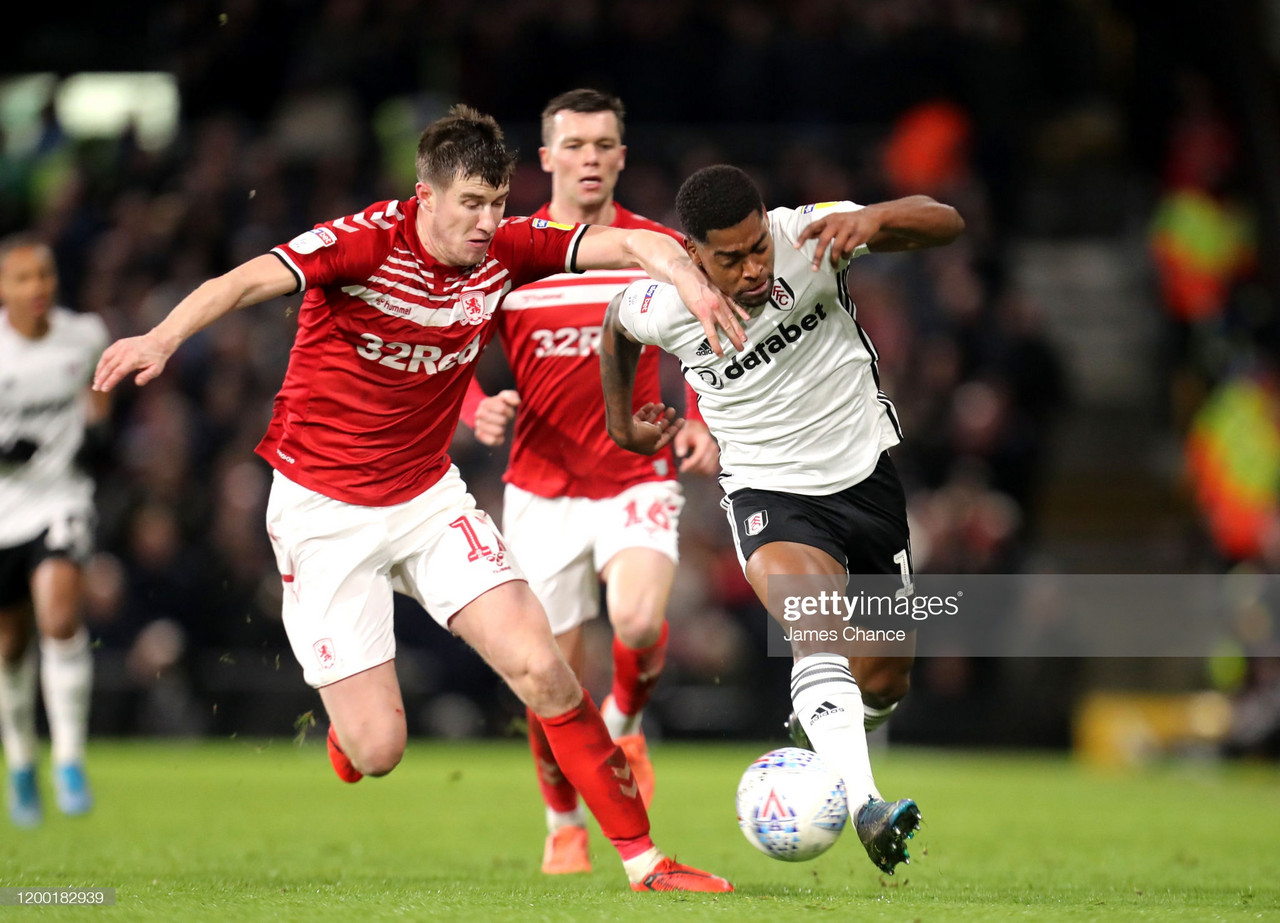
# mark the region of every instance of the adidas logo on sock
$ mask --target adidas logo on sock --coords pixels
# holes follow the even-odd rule
[[[815,721],[828,716],[846,711],[841,707],[827,701],[823,701],[815,710],[811,716],[811,721]]]

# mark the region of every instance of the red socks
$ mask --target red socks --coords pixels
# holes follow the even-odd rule
[[[539,784],[545,804],[556,813],[568,813],[574,811],[578,803],[578,792],[567,779],[557,763],[541,722],[531,709],[526,709],[530,749],[534,759]]]
[[[668,625],[664,620],[658,640],[651,646],[639,649],[628,648],[615,637],[612,648],[614,667],[612,690],[613,702],[624,715],[635,715],[641,712],[650,699],[665,663],[669,631]]]
[[[638,790],[638,786],[621,750],[613,741],[591,697],[584,688],[582,702],[568,712],[548,719],[539,719],[556,762],[571,786],[579,792],[607,837],[612,841],[624,861],[641,854],[653,846],[649,836],[649,820]]]

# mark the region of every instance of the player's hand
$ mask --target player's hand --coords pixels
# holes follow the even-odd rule
[[[880,231],[881,225],[877,211],[870,206],[856,211],[833,213],[815,221],[802,230],[795,245],[798,250],[808,241],[816,239],[817,243],[811,267],[815,271],[819,268],[824,254],[830,249],[830,260],[832,267],[838,269],[840,262],[849,259],[856,248],[866,243]]]
[[[747,310],[710,285],[703,273],[695,269],[690,272],[677,274],[673,281],[683,304],[702,326],[709,345],[717,356],[723,357],[724,351],[720,341],[721,330],[727,336],[736,350],[740,351],[745,348],[746,340],[742,322],[750,317]]]
[[[152,333],[141,336],[122,339],[110,345],[100,358],[93,378],[93,390],[107,392],[132,372],[137,371],[135,382],[141,386],[156,378],[162,371],[173,350]]]
[[[623,445],[629,450],[644,455],[653,455],[669,444],[685,425],[685,420],[677,416],[676,410],[661,403],[646,403],[633,414],[631,432]]]
[[[680,472],[704,475],[713,475],[718,472],[720,452],[718,444],[704,423],[688,420],[675,436],[673,447],[678,460]]]
[[[514,417],[522,401],[517,391],[507,389],[485,398],[477,405],[473,429],[476,439],[484,445],[499,446],[505,442],[507,426]]]

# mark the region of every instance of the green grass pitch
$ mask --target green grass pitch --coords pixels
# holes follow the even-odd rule
[[[331,774],[321,740],[217,743],[94,743],[88,761],[99,804],[89,818],[67,819],[54,812],[45,775],[46,821],[40,829],[22,832],[0,821],[0,886],[111,886],[117,889],[116,907],[70,909],[0,907],[0,921],[27,916],[161,920],[648,920],[895,920],[1243,920],[1280,918],[1280,776],[1274,767],[1174,765],[1128,774],[1090,772],[1063,758],[892,749],[875,757],[878,780],[887,797],[916,797],[926,822],[912,844],[913,864],[891,879],[876,872],[849,829],[832,851],[810,863],[784,864],[755,853],[736,828],[732,798],[740,772],[770,744],[654,744],[659,786],[652,814],[655,839],[665,850],[735,881],[736,895],[633,895],[609,846],[593,829],[593,874],[552,879],[538,873],[544,825],[527,749],[515,742],[460,744],[412,741],[402,765],[388,778],[344,786]]]

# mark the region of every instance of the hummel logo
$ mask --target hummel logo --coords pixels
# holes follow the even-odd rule
[[[631,784],[620,784],[619,789],[625,797],[632,798],[636,797],[638,790],[638,782],[634,781],[632,777],[632,771],[629,765],[624,763],[623,767],[611,766],[613,773],[617,779],[624,783],[630,781]]]
[[[811,716],[811,721],[815,721],[821,718],[846,711],[841,707],[827,701],[823,701],[815,710]]]
[[[696,349],[694,355],[697,357],[704,357],[712,354],[712,349],[709,344],[708,340],[704,338]]]
[[[564,777],[558,765],[555,762],[544,760],[538,757],[537,761],[540,776],[545,783],[552,786],[558,785],[564,781]]]
[[[632,780],[630,785],[620,784],[619,789],[625,797],[632,798],[636,798],[638,791],[638,783],[632,779],[632,770],[629,764],[625,763],[621,766],[611,765],[612,771],[616,778],[623,782]],[[621,750],[616,752],[621,754]]]

